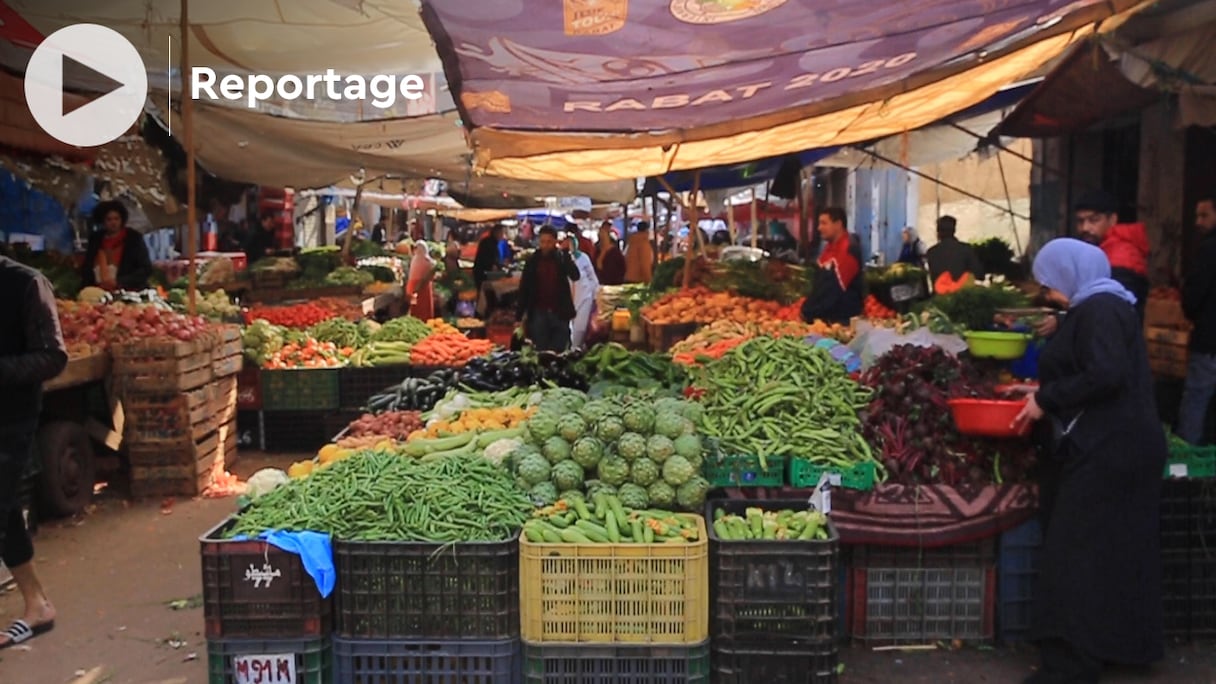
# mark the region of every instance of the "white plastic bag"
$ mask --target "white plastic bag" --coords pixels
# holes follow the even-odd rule
[[[939,347],[954,357],[968,349],[967,343],[959,336],[932,333],[928,328],[920,328],[908,334],[902,334],[892,329],[876,327],[867,322],[857,322],[855,338],[849,346],[852,351],[860,356],[863,370],[870,368],[882,356],[895,347],[903,345],[909,345],[921,347]]]

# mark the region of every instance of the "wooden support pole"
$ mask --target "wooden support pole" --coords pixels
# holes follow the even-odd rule
[[[808,215],[809,211],[807,193],[807,189],[803,188],[807,175],[805,168],[799,171],[799,178],[797,200],[798,198],[799,224],[798,238],[799,246],[798,251],[800,258],[805,259],[809,258],[809,236]]]
[[[180,28],[182,47],[180,70],[183,78],[182,99],[182,112],[184,128],[184,143],[187,159],[187,219],[188,223],[187,236],[188,282],[188,311],[191,316],[197,315],[197,274],[196,263],[199,234],[196,203],[197,189],[193,115],[194,111],[194,101],[188,94],[190,75],[189,49],[190,41],[188,0],[181,0],[180,11]]]
[[[730,238],[731,246],[735,245],[737,238],[737,228],[730,196],[728,196],[726,200],[726,204],[728,231]]]
[[[757,199],[754,184],[751,189],[751,201],[750,205],[751,213],[751,248],[755,250],[758,246],[758,214]]]

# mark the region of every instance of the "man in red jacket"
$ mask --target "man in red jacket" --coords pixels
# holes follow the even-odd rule
[[[1084,194],[1076,203],[1074,209],[1080,238],[1100,247],[1107,256],[1111,266],[1111,277],[1137,296],[1136,308],[1143,322],[1145,306],[1149,291],[1148,266],[1150,247],[1146,229],[1143,223],[1125,224],[1118,223],[1118,205],[1114,197],[1100,190]]]

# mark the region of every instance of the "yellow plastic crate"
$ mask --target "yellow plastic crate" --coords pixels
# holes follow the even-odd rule
[[[698,542],[683,544],[561,544],[531,543],[521,534],[520,570],[521,636],[526,641],[536,643],[613,643],[677,645],[696,644],[708,639],[708,534],[703,516],[681,514],[695,520],[699,531]]]

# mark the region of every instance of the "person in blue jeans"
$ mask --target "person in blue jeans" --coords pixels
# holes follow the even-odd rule
[[[1181,438],[1191,444],[1198,444],[1203,436],[1205,420],[1210,402],[1216,390],[1216,229],[1216,195],[1199,200],[1196,209],[1196,227],[1202,236],[1197,254],[1184,282],[1182,304],[1185,315],[1194,325],[1189,342],[1189,360],[1176,433]]]

